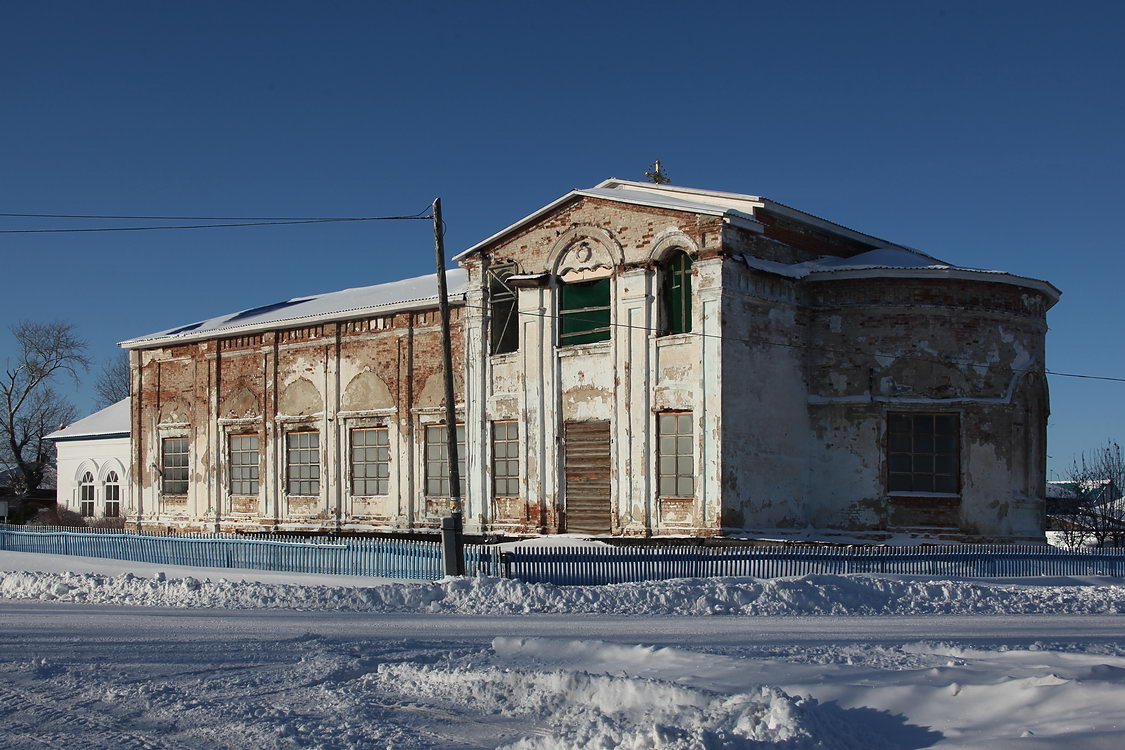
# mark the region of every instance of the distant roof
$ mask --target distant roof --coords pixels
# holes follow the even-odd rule
[[[1045,293],[1052,301],[1057,301],[1061,293],[1057,288],[1045,281],[1019,276],[1002,271],[981,269],[953,265],[917,251],[898,247],[881,247],[847,258],[826,256],[796,264],[785,264],[744,255],[739,257],[748,267],[794,279],[886,276],[911,277],[939,276],[958,278],[973,278],[1033,288]]]
[[[236,335],[242,332],[283,328],[302,324],[341,320],[403,308],[430,306],[437,298],[437,282],[436,273],[402,280],[291,299],[245,310],[123,341],[119,345],[128,349],[143,348],[157,344],[213,338],[217,335]],[[467,284],[467,272],[462,269],[447,270],[447,285],[451,302],[462,302]]]
[[[116,437],[128,437],[130,433],[130,399],[126,398],[114,404],[79,420],[64,428],[47,435],[45,439],[60,441],[83,439],[104,439]]]
[[[799,219],[837,234],[869,244],[906,248],[759,196],[632,181],[610,178],[589,189],[575,189],[457,255],[454,259],[459,260],[506,235],[523,227],[575,197],[590,197],[693,213],[726,217],[749,228],[761,231],[766,227],[755,216],[756,211],[763,208],[777,214]]]

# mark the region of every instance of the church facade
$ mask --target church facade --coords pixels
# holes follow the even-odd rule
[[[450,273],[457,406],[467,531],[486,534],[574,533],[593,536],[734,535],[811,526],[872,534],[907,531],[987,539],[1042,538],[1048,401],[1044,370],[1045,315],[1060,293],[1045,281],[961,267],[756,196],[612,180],[569,193],[456,256],[461,268]],[[447,506],[446,432],[435,278],[425,277],[268,305],[122,343],[132,352],[132,523],[182,529],[422,532],[433,530]]]

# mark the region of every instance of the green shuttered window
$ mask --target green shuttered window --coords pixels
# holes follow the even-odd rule
[[[611,281],[608,277],[591,281],[564,284],[560,290],[560,323],[559,346],[591,343],[609,340],[611,335],[610,316],[610,303]]]

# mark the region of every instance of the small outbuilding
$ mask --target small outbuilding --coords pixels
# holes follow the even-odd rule
[[[132,511],[130,480],[131,476],[130,399],[126,398],[45,437],[55,443],[57,454],[57,503],[59,508],[73,511],[88,519],[122,519]]]

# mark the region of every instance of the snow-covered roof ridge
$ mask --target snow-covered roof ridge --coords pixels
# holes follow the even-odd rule
[[[437,299],[437,273],[395,281],[296,298],[245,310],[123,341],[119,345],[130,350],[172,341],[189,341],[266,330],[359,317],[365,314],[433,305]],[[447,270],[447,285],[451,302],[462,302],[467,285],[467,272],[463,269]]]
[[[45,439],[60,441],[80,439],[123,437],[130,435],[130,397],[126,398],[81,419],[66,427],[46,435]]]
[[[760,209],[815,225],[833,233],[864,243],[906,249],[911,248],[864,233],[761,196],[609,178],[590,188],[573,190],[456,255],[454,259],[459,260],[530,223],[576,197],[591,197],[627,203],[715,216],[722,216],[740,223],[747,228],[760,231],[765,227],[754,215]]]
[[[848,258],[826,256],[795,264],[787,264],[743,255],[737,257],[750,268],[794,279],[817,278],[854,278],[880,276],[906,277],[919,276],[938,276],[954,278],[973,278],[1028,287],[1043,292],[1053,301],[1057,301],[1062,292],[1048,282],[997,270],[981,269],[950,264],[918,251],[897,247],[881,247]]]

